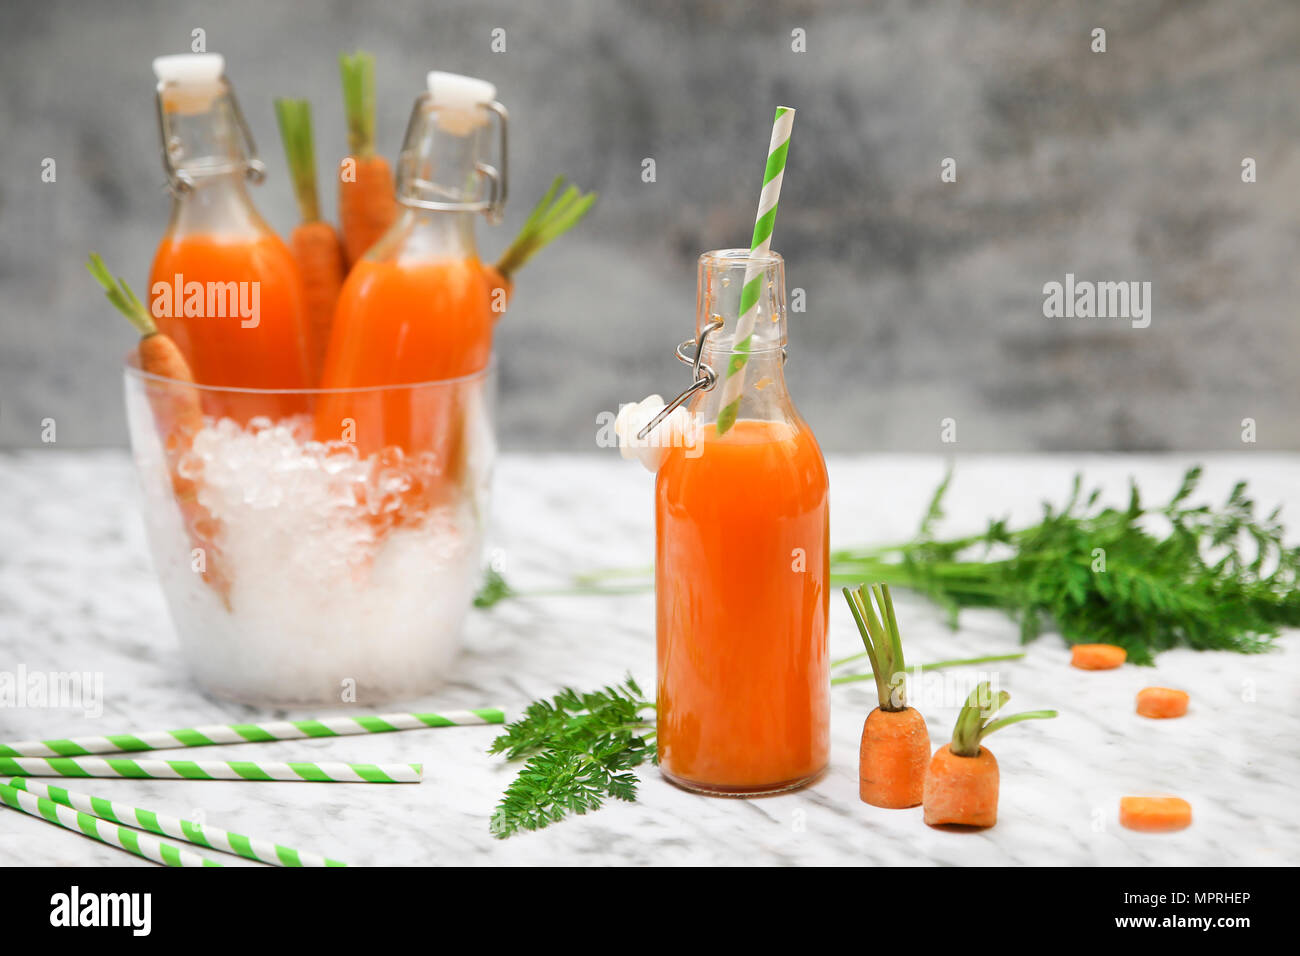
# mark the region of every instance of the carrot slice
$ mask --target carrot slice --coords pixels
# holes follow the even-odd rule
[[[1146,687],[1137,694],[1137,713],[1148,718],[1163,719],[1181,717],[1188,711],[1189,694],[1184,691],[1162,687]]]
[[[1124,796],[1120,802],[1120,824],[1126,828],[1143,832],[1171,832],[1187,828],[1192,822],[1191,805],[1185,799],[1169,796]]]
[[[1104,644],[1077,644],[1072,647],[1071,665],[1077,668],[1088,670],[1103,670],[1117,668],[1125,662],[1127,654],[1125,649],[1116,645]]]

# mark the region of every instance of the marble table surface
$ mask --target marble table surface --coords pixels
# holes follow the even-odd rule
[[[1016,709],[1057,707],[1060,719],[1022,725],[994,738],[1003,777],[999,824],[987,832],[951,833],[926,828],[918,811],[883,811],[858,802],[856,752],[862,719],[874,704],[868,683],[833,687],[832,764],[828,774],[802,792],[753,800],[718,800],[687,794],[646,771],[638,800],[502,842],[489,836],[487,819],[512,770],[483,752],[496,731],[484,726],[204,750],[215,757],[424,762],[427,777],[421,785],[391,786],[224,782],[97,780],[81,789],[362,864],[807,864],[1279,865],[1300,863],[1300,825],[1290,810],[1300,783],[1300,635],[1291,632],[1266,656],[1174,651],[1160,655],[1158,666],[1089,674],[1070,668],[1062,640],[1050,633],[1029,646],[1023,660],[996,666]],[[146,550],[134,473],[124,452],[73,453],[54,450],[0,455],[0,671],[91,671],[103,674],[102,715],[93,720],[79,710],[0,706],[0,740],[101,733],[264,718],[269,714],[204,698],[187,678]],[[651,686],[654,666],[653,598],[640,593],[613,597],[533,596],[472,613],[454,671],[436,694],[404,705],[429,709],[500,705],[510,713],[565,684],[591,688],[631,674]],[[574,571],[648,563],[653,553],[652,477],[616,456],[504,455],[497,466],[492,543],[511,583],[522,590],[559,587]],[[1077,468],[1117,499],[1133,474],[1153,501],[1171,493],[1189,459],[1127,456],[960,456],[949,500],[948,528],[972,532],[994,513],[1032,521],[1043,498],[1061,501]],[[945,465],[937,457],[830,457],[834,545],[896,541],[909,535]],[[935,606],[907,594],[898,601],[913,662],[1015,651],[1017,627],[994,612],[967,613],[954,633]],[[0,863],[23,865],[127,865],[142,861],[20,814],[0,810]],[[1219,501],[1236,479],[1246,477],[1260,503],[1283,503],[1293,525],[1300,523],[1300,455],[1206,455],[1205,497]],[[1195,825],[1182,833],[1144,836],[1117,826],[1120,795],[1163,791],[1181,794],[1194,805]],[[958,702],[977,675],[970,669],[937,672],[912,695],[928,719],[934,745],[946,742]],[[1134,693],[1150,683],[1186,688],[1194,701],[1186,719],[1159,722],[1134,715]],[[832,657],[849,655],[861,646],[838,600],[832,604]]]

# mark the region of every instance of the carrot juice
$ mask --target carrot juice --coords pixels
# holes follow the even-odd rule
[[[341,290],[326,355],[315,419],[315,437],[321,442],[344,441],[353,444],[362,457],[387,450],[391,458],[424,456],[447,484],[456,482],[467,406],[480,398],[473,381],[458,385],[455,381],[480,374],[490,364],[494,319],[493,285],[477,254],[475,229],[478,213],[499,217],[504,199],[504,184],[488,161],[491,120],[502,108],[495,101],[495,86],[483,80],[434,71],[426,77],[427,90],[416,99],[396,169],[397,219],[354,266]],[[432,382],[447,383],[447,388],[401,389]]]
[[[757,306],[759,317],[743,349],[737,349],[737,303],[749,256],[747,250],[726,250],[701,256],[697,346],[703,367],[718,372],[745,364],[737,416],[722,415],[724,388],[712,386],[696,393],[689,407],[692,438],[667,449],[656,478],[657,744],[661,770],[670,781],[696,791],[726,795],[758,794],[794,788],[815,778],[827,764],[829,748],[829,668],[827,638],[829,590],[828,477],[817,439],[792,404],[784,380],[785,312],[783,262],[774,252],[760,261],[763,294]]]
[[[190,363],[197,383],[225,388],[306,389],[304,303],[298,270],[285,243],[270,232],[259,236],[208,234],[169,235],[159,244],[150,274],[151,306],[160,330],[173,338]],[[300,396],[257,397],[257,403],[235,408],[242,398],[238,393],[205,392],[206,413],[243,420],[252,415],[279,417],[304,409]]]
[[[351,389],[421,383],[459,378],[482,371],[490,361],[494,319],[489,282],[476,257],[411,262],[362,260],[353,268],[341,292],[322,378],[322,387]],[[407,451],[428,450],[423,438],[450,409],[444,407],[447,393],[389,388],[376,394],[362,392],[324,393],[319,399],[316,416],[316,436],[321,441],[337,440],[351,424],[355,442],[362,457],[393,444]]]
[[[246,187],[246,180],[260,181],[264,175],[218,53],[163,56],[154,60],[159,117],[172,204],[169,222],[152,264],[148,306],[160,330],[174,340],[190,365],[197,385],[228,389],[294,390],[308,387],[307,323],[300,273],[287,246],[257,212]],[[256,415],[277,418],[307,410],[305,396],[203,391],[201,397],[205,414],[246,422]]]
[[[687,786],[743,793],[785,789],[813,777],[827,764],[829,740],[827,621],[829,599],[827,477],[820,450],[811,432],[796,423],[742,420],[720,439],[709,425],[703,431],[698,458],[685,449],[673,449],[659,470],[656,489],[657,551],[658,744],[661,767],[670,778]]]

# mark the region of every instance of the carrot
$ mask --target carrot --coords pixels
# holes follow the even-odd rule
[[[1192,821],[1191,805],[1185,799],[1169,796],[1126,796],[1121,798],[1119,819],[1122,826],[1132,830],[1146,832],[1171,832],[1189,827]]]
[[[1076,644],[1072,646],[1071,665],[1077,668],[1087,670],[1102,670],[1118,668],[1126,661],[1127,653],[1123,647],[1107,644]]]
[[[1137,694],[1137,713],[1142,716],[1158,719],[1174,718],[1186,715],[1190,695],[1184,691],[1161,687],[1146,687]]]
[[[373,54],[358,51],[350,55],[340,54],[340,65],[349,138],[349,155],[340,163],[339,182],[339,216],[348,269],[352,267],[395,221],[398,212],[393,174],[387,160],[374,150],[375,102]]]
[[[1011,697],[1005,690],[993,695],[989,683],[985,681],[978,684],[968,697],[958,716],[951,743],[936,751],[926,772],[923,796],[923,818],[931,826],[960,825],[975,827],[991,827],[996,823],[999,786],[999,768],[993,753],[980,745],[983,738],[1001,728],[1029,719],[1048,719],[1058,716],[1054,710],[1029,711],[993,720],[993,716]]]
[[[308,384],[313,387],[319,384],[337,301],[344,277],[343,248],[334,226],[320,218],[310,103],[306,100],[278,98],[274,101],[278,123],[301,217],[290,238],[290,247],[302,278],[307,325]]]
[[[561,193],[565,177],[557,176],[539,202],[530,212],[519,232],[495,265],[485,265],[483,269],[492,292],[492,308],[498,316],[504,313],[513,292],[513,277],[517,271],[542,249],[576,225],[588,212],[598,198],[596,192],[584,194],[577,187],[571,185]]]
[[[879,704],[864,721],[860,745],[859,782],[860,800],[874,806],[892,809],[914,807],[922,803],[926,765],[929,758],[929,734],[922,714],[906,704],[905,668],[898,625],[888,584],[874,584],[869,591],[861,584],[856,590],[845,587],[843,591],[864,643],[877,687]],[[872,606],[872,596],[880,614]]]
[[[925,777],[923,801],[923,819],[928,826],[961,825],[986,828],[996,825],[1000,779],[998,764],[991,751],[981,748],[974,757],[953,754],[950,744],[941,747],[934,754]]]
[[[159,331],[152,317],[123,279],[114,278],[98,254],[91,253],[86,267],[104,289],[108,299],[131,323],[142,336],[136,350],[140,369],[152,377],[146,381],[146,392],[159,434],[163,436],[164,451],[174,496],[193,547],[202,548],[205,559],[202,577],[217,591],[228,611],[230,583],[221,568],[218,551],[213,541],[217,528],[211,514],[197,500],[197,482],[179,473],[178,462],[191,448],[194,437],[204,426],[204,416],[190,367],[174,340]]]

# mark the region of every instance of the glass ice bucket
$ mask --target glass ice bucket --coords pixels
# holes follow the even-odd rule
[[[495,381],[493,369],[461,378],[403,386],[338,390],[275,391],[202,387],[145,373],[129,358],[124,379],[131,444],[144,492],[144,515],[152,556],[187,663],[203,688],[214,696],[258,705],[367,704],[425,693],[446,676],[479,581],[490,477],[495,455],[493,420]]]

